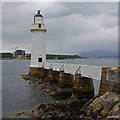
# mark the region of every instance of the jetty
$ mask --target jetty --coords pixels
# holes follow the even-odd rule
[[[38,65],[34,66],[36,65],[32,65],[29,67],[34,67],[38,68],[41,67],[45,67],[46,69],[53,68],[53,70],[60,71],[61,67],[63,68],[66,73],[75,74],[75,72],[79,69],[81,71],[82,75],[86,76],[87,77],[91,77],[95,79],[100,80],[101,79],[101,75],[102,67],[104,66],[96,66],[88,65],[74,64],[60,63],[47,62],[40,65]]]
[[[57,63],[47,62],[37,66],[30,66],[29,73],[28,75],[22,75],[22,78],[25,79],[30,80],[30,83],[34,82],[38,84],[42,87],[40,88],[44,88],[43,90],[48,93],[58,93],[71,92],[75,94],[77,93],[76,97],[77,96],[82,97],[84,96],[92,98],[94,95],[98,95],[99,91],[104,94],[105,92],[110,91],[110,87],[111,89],[115,89],[110,86],[113,86],[113,81],[114,81],[115,84],[119,83],[119,79],[117,79],[119,75],[119,71],[120,67],[116,68],[107,67],[99,66],[84,65],[76,64],[69,64]],[[115,79],[113,80],[111,80],[111,79]],[[114,74],[114,78],[113,76]],[[109,77],[110,79],[109,81]],[[117,88],[119,88],[118,86]],[[110,72],[111,71],[113,72]]]
[[[34,83],[39,85],[44,92],[50,93],[54,91],[58,93],[71,92],[72,94],[70,99],[65,101],[57,101],[53,103],[43,104],[41,104],[32,109],[31,111],[18,113],[17,116],[24,115],[26,115],[33,118],[48,119],[74,119],[78,120],[81,119],[94,120],[99,119],[114,120],[112,119],[119,120],[120,118],[120,107],[119,109],[120,101],[120,67],[115,68],[107,67],[92,66],[82,65],[67,64],[57,63],[47,63],[40,66],[31,66],[28,75],[22,75],[23,79],[29,80],[32,85]],[[94,84],[93,79],[97,78],[100,82],[100,88],[98,94],[94,96]],[[95,74],[94,72],[98,73],[99,71],[99,74]],[[68,91],[65,91],[67,87]]]

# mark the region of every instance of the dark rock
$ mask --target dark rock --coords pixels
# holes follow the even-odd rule
[[[113,108],[110,112],[108,116],[108,117],[111,116],[119,116],[120,114],[120,102],[118,102]]]
[[[53,103],[45,104],[41,104],[32,110],[30,113],[32,113],[34,118],[49,119],[58,119],[56,120],[61,119],[61,120],[64,119],[68,119],[70,118],[71,120],[73,119],[77,120],[79,118],[79,114],[83,112],[80,111],[80,109],[85,102],[87,101],[86,99],[82,100],[74,99],[76,100],[61,101],[62,102],[58,101],[57,101]]]
[[[82,120],[96,120],[90,117],[86,117]]]
[[[107,120],[120,120],[120,115],[118,116],[110,116],[105,119]]]
[[[101,96],[97,98],[87,107],[86,112],[85,112],[87,116],[90,116],[95,119],[99,116],[102,118],[100,119],[105,119],[108,115],[117,102],[118,100],[119,95],[111,92],[107,92],[107,93],[102,96]]]

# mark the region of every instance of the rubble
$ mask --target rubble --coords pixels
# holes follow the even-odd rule
[[[64,120],[62,119],[68,120],[66,119],[73,120],[109,120],[119,120],[120,118],[120,95],[116,94],[112,92],[108,92],[101,96],[97,96],[90,100],[86,99],[72,99],[64,101],[57,101],[53,103],[43,104],[41,104],[36,107],[29,112],[28,113],[26,112],[18,113],[18,115],[25,114],[23,115],[27,115],[30,117],[34,118],[38,118],[48,120],[56,119],[57,120]]]

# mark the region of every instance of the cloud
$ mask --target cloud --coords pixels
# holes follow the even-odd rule
[[[2,3],[0,1],[0,51],[2,51]]]
[[[2,14],[3,26],[3,50],[10,50],[13,46],[17,46],[20,48],[28,50],[26,51],[31,51],[31,48],[30,27],[33,22],[33,17],[36,11],[36,10],[41,9],[41,13],[43,14],[45,23],[47,29],[46,38],[46,45],[47,53],[71,54],[77,54],[84,51],[91,51],[95,49],[101,49],[109,51],[115,51],[117,50],[118,38],[117,40],[118,33],[117,29],[118,25],[117,20],[117,6],[118,8],[117,3],[88,3],[73,2],[61,3],[38,3],[25,2],[21,3],[3,3],[3,10]]]

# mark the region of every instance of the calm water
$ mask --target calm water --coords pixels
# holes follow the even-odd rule
[[[89,65],[100,66],[106,66],[117,67],[118,65],[118,59],[116,58],[88,58],[86,59],[77,59],[73,60],[75,59],[71,60],[50,60],[48,61],[55,62],[65,63],[74,64]]]
[[[3,87],[2,85],[3,91],[3,104],[2,108],[3,112],[3,117],[14,117],[16,112],[20,110],[29,110],[36,106],[37,105],[41,103],[46,103],[51,102],[56,100],[53,97],[41,92],[41,91],[38,87],[34,85],[30,85],[27,81],[21,79],[20,74],[25,74],[29,72],[29,68],[30,62],[29,60],[4,60],[2,64],[2,73]]]
[[[40,91],[39,87],[38,87],[34,85],[30,85],[27,81],[21,79],[20,74],[27,74],[29,71],[30,61],[28,60],[3,60],[2,63],[2,73],[3,87],[2,85],[3,91],[3,107],[2,105],[3,111],[3,117],[15,117],[15,113],[22,110],[29,110],[41,103],[46,103],[55,101],[55,98]],[[85,59],[67,60],[48,60],[51,62],[58,62],[76,64],[94,65],[103,66],[110,66],[114,67],[118,66],[118,60],[116,59],[102,59],[104,58],[97,59],[93,58],[95,59]],[[99,86],[100,81],[96,81],[94,84],[98,86]]]

